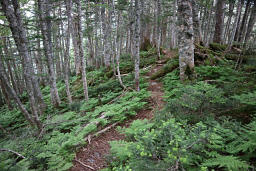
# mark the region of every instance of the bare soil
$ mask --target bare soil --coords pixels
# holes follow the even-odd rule
[[[91,143],[87,145],[79,150],[76,154],[75,159],[73,162],[73,167],[69,171],[86,171],[99,170],[103,168],[108,167],[105,158],[110,152],[110,148],[109,141],[117,140],[121,140],[125,139],[125,136],[117,131],[115,127],[105,132],[99,136],[91,139]],[[162,90],[162,83],[155,80],[150,80],[150,76],[159,70],[162,66],[161,61],[158,61],[156,66],[150,69],[152,70],[145,75],[149,80],[150,84],[148,90],[151,91],[151,97],[149,103],[150,109],[143,109],[138,112],[136,116],[117,126],[128,127],[134,120],[141,119],[152,119],[153,117],[154,111],[162,109],[164,105],[163,96],[164,94]]]

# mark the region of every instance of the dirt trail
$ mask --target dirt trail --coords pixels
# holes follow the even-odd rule
[[[107,165],[105,161],[105,156],[110,153],[110,148],[109,141],[118,140],[122,140],[126,137],[124,135],[119,133],[116,129],[117,128],[112,128],[99,136],[92,139],[90,144],[89,144],[85,147],[81,148],[80,150],[76,155],[75,159],[73,163],[74,164],[70,171],[86,171],[99,170],[103,168],[107,167]],[[151,91],[151,97],[148,105],[153,107],[150,109],[140,110],[135,117],[131,119],[126,121],[125,123],[119,124],[119,126],[124,127],[128,127],[132,121],[133,121],[137,119],[152,119],[155,110],[158,110],[163,108],[164,104],[162,96],[164,95],[163,91],[162,90],[162,83],[159,82],[155,80],[150,80],[150,76],[159,70],[162,66],[162,61],[157,61],[157,63],[155,67],[151,68],[151,71],[146,74],[146,77],[149,78],[149,82],[150,84],[148,90]],[[87,165],[88,166],[83,166],[83,165]]]

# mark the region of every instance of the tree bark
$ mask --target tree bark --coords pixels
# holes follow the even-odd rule
[[[117,54],[116,58],[117,68],[117,76],[120,84],[125,90],[126,88],[127,87],[123,84],[120,72],[120,61],[121,43],[122,43],[120,39],[122,32],[122,28],[121,30],[120,26],[122,23],[122,15],[120,11],[118,14],[117,28],[116,43],[117,47],[116,50]]]
[[[110,14],[109,9],[107,9],[103,6],[101,8],[102,25],[103,34],[104,42],[103,41],[104,47],[104,62],[106,67],[110,67],[111,58],[110,56],[111,40],[111,35],[110,30],[111,32],[110,19]],[[105,0],[101,3],[104,5],[108,5],[106,4],[108,3],[104,2]]]
[[[157,18],[156,16],[157,22],[157,30],[156,28],[157,32],[156,34],[157,38],[157,58],[159,61],[160,57],[161,54],[160,54],[161,38],[161,4],[160,0],[157,0]]]
[[[243,2],[241,1],[239,1],[238,4],[237,11],[235,19],[233,26],[233,29],[231,33],[231,36],[228,43],[228,49],[226,50],[230,50],[235,37],[235,35],[237,28],[239,24],[239,20],[241,13]]]
[[[197,44],[201,42],[201,28],[200,21],[198,13],[199,12],[198,5],[196,1],[197,0],[192,0],[192,6],[193,22],[194,38],[195,43],[197,43]]]
[[[254,25],[256,21],[256,0],[254,0],[254,5],[251,12],[250,18],[248,24],[247,32],[246,34],[244,43],[247,44],[250,38],[251,33],[253,29]]]
[[[2,8],[6,17],[9,22],[9,25],[19,53],[23,60],[24,72],[24,76],[27,90],[29,98],[31,109],[31,110],[33,114],[30,119],[29,115],[24,107],[21,103],[16,93],[6,81],[7,80],[3,73],[4,72],[1,72],[2,78],[1,76],[2,81],[6,84],[7,91],[11,94],[18,105],[20,109],[24,114],[25,115],[27,120],[32,123],[33,122],[37,127],[39,131],[42,129],[42,124],[39,119],[38,114],[38,107],[36,102],[36,98],[35,91],[33,85],[35,82],[33,66],[31,62],[31,56],[29,55],[28,48],[27,43],[28,45],[28,41],[26,37],[26,32],[23,26],[23,22],[21,16],[20,8],[17,0],[13,0],[11,5],[9,1],[1,1]],[[3,68],[3,64],[2,66],[0,68]]]
[[[180,79],[183,81],[187,79],[188,77],[185,72],[188,68],[190,70],[193,75],[194,71],[194,39],[193,34],[194,36],[193,29],[193,24],[192,5],[190,1],[191,0],[178,0],[178,23],[179,23],[178,27],[179,27],[178,31],[178,35],[179,55],[179,59],[180,75]]]
[[[65,42],[65,46],[64,61],[64,79],[66,88],[66,92],[69,104],[73,103],[72,102],[72,99],[70,91],[69,80],[69,74],[68,70],[69,64],[68,66],[70,55],[70,37],[71,29],[73,28],[72,25],[73,24],[72,21],[71,12],[72,8],[72,0],[65,0],[66,6],[66,14],[68,18],[68,27],[66,31],[65,38],[66,36]]]
[[[241,21],[242,9],[244,5],[245,1],[245,0],[238,0],[238,5],[240,2],[241,1],[241,8],[238,20],[238,25],[236,29],[234,40],[234,41],[238,41],[238,39],[240,31],[239,28],[240,30]],[[237,10],[238,12],[238,7]]]
[[[233,12],[235,4],[234,2],[230,1],[229,3],[229,7],[228,18],[225,29],[223,41],[225,44],[227,41],[227,39],[229,35],[230,27],[233,14]]]
[[[221,43],[222,42],[223,30],[224,26],[223,28],[224,22],[224,9],[225,1],[221,0],[217,0],[216,10],[216,14],[215,19],[216,17],[215,31],[213,41],[217,43]]]
[[[251,5],[251,0],[247,0],[246,7],[243,17],[241,25],[239,31],[238,42],[242,43],[243,41],[243,37],[244,33],[246,30],[246,25],[248,20],[249,12]]]
[[[8,81],[7,78],[6,74],[4,73],[2,61],[0,59],[0,82],[1,86],[4,86],[6,90],[5,90],[8,94],[9,97],[10,95],[13,100],[14,98],[14,100],[17,105],[28,122],[33,126],[35,125],[35,123],[32,118],[30,114],[28,112],[25,107],[20,100],[15,91],[11,86]]]
[[[56,82],[56,74],[54,68],[54,60],[52,48],[52,43],[51,36],[52,28],[50,12],[51,6],[49,1],[47,0],[38,0],[38,8],[40,11],[40,23],[42,35],[43,37],[44,51],[47,61],[49,77],[50,91],[51,96],[51,100],[54,106],[57,107],[59,106],[61,102],[58,92]]]
[[[82,18],[81,13],[81,4],[80,0],[76,0],[77,7],[77,11],[78,27],[78,39],[77,44],[78,42],[79,55],[81,60],[82,76],[83,86],[85,99],[87,102],[89,98],[88,97],[88,90],[86,74],[86,64],[84,56],[83,43],[83,38],[82,27],[81,16]]]
[[[139,52],[140,52],[140,21],[140,14],[141,9],[140,2],[139,0],[135,0],[135,24],[134,41],[134,51],[135,67],[135,87],[136,91],[140,91],[139,80],[139,74],[140,56]]]

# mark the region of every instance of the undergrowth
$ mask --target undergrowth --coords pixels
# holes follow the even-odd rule
[[[111,147],[111,154],[107,159],[109,166],[106,170],[123,171],[144,171],[167,170],[200,170],[204,171],[211,170],[254,170],[256,166],[256,116],[256,97],[255,88],[256,77],[249,74],[244,70],[233,69],[235,65],[232,61],[224,64],[209,66],[211,65],[201,65],[196,67],[197,79],[189,82],[181,83],[179,79],[179,73],[178,69],[165,75],[162,80],[164,86],[166,106],[163,110],[156,113],[153,121],[143,120],[137,120],[133,122],[129,128],[120,128],[120,131],[126,135],[126,139],[121,141],[114,141],[110,143]]]
[[[147,90],[148,84],[147,80],[141,77],[140,82],[141,92],[129,90],[124,91],[115,77],[111,78],[106,76],[106,69],[94,70],[92,67],[87,73],[89,89],[89,100],[87,103],[83,98],[83,88],[80,76],[75,76],[70,78],[70,82],[71,94],[74,102],[70,106],[67,102],[65,91],[65,85],[63,81],[58,81],[57,86],[62,102],[60,108],[54,108],[51,103],[50,96],[50,86],[43,87],[42,91],[44,100],[47,105],[45,112],[40,118],[44,125],[44,129],[40,138],[36,136],[36,129],[29,127],[22,114],[16,109],[10,111],[5,107],[0,109],[1,114],[0,119],[1,125],[8,133],[4,132],[0,132],[0,146],[4,149],[10,149],[18,152],[25,156],[25,159],[20,158],[13,154],[8,152],[1,152],[0,161],[0,170],[6,171],[9,170],[67,170],[71,167],[76,151],[80,149],[86,143],[84,138],[90,134],[92,134],[109,125],[116,122],[121,122],[134,116],[138,110],[145,108],[150,94]],[[134,88],[134,73],[131,73],[133,67],[126,75],[122,77],[124,84],[128,87]],[[143,67],[154,63],[151,51],[142,63]],[[142,70],[141,75],[147,72],[147,70]],[[120,67],[124,67],[125,64],[122,62]],[[25,94],[23,99],[26,100]]]

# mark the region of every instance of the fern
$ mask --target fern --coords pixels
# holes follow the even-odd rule
[[[250,166],[245,162],[240,160],[238,157],[230,156],[217,156],[219,157],[209,159],[205,161],[202,165],[202,166],[213,167],[223,167],[228,169],[229,170],[239,171],[239,170],[243,169],[247,170]]]

